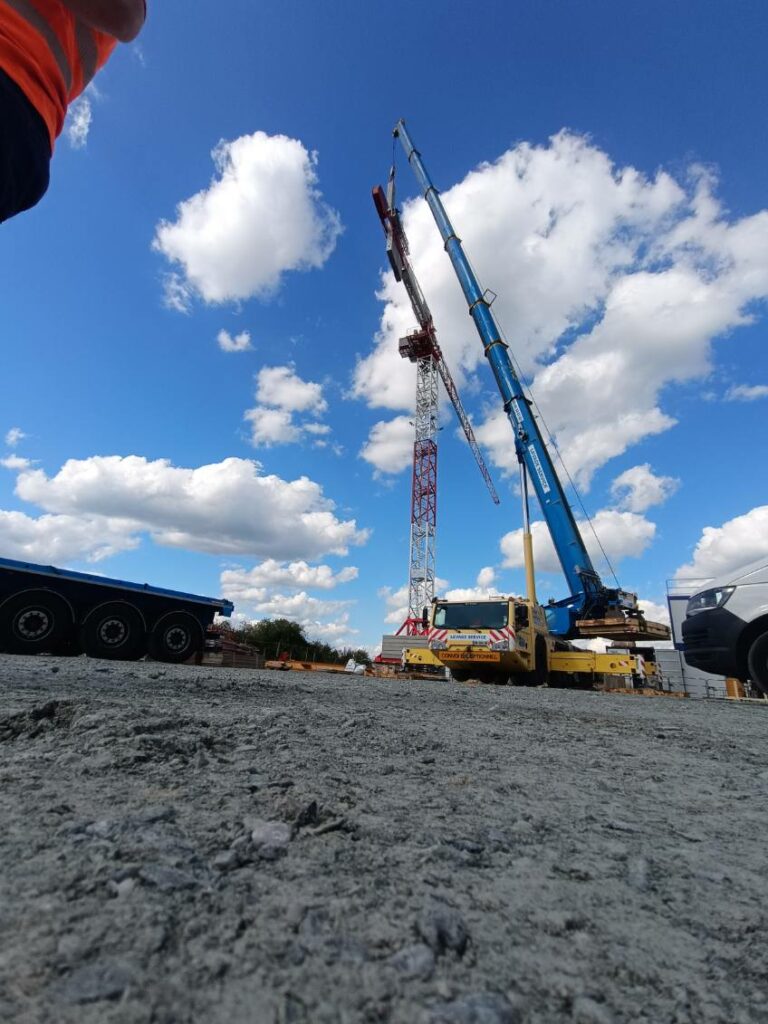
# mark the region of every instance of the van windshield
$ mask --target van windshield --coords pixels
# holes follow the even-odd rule
[[[504,601],[497,602],[447,603],[438,603],[435,609],[434,626],[438,628],[459,629],[479,628],[496,629],[502,628],[508,624],[508,602]]]

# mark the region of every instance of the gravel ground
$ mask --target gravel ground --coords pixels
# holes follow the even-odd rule
[[[766,708],[675,700],[347,677],[0,656],[0,821],[0,1021],[64,1024],[246,1024],[545,1024],[549,1022],[683,1024],[768,1021],[765,939],[768,914]]]

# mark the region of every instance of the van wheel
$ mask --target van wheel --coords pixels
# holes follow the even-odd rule
[[[150,636],[149,649],[150,656],[154,659],[168,663],[182,663],[203,650],[203,633],[198,621],[185,612],[174,612],[165,616],[155,625]]]
[[[764,696],[768,696],[768,633],[764,633],[753,642],[749,651],[748,663],[750,678],[754,685]]]
[[[470,672],[467,670],[457,670],[451,669],[451,675],[454,681],[462,683],[467,681],[470,677]]]
[[[5,602],[0,609],[0,646],[11,653],[22,654],[55,653],[71,634],[73,627],[72,615],[65,601],[54,593],[42,590],[21,593]]]
[[[131,604],[120,602],[113,602],[99,606],[90,612],[81,628],[80,639],[84,651],[89,657],[110,660],[136,660],[146,653],[146,633],[141,615]]]

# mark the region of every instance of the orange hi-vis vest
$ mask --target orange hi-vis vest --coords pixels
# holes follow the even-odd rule
[[[93,29],[75,16],[60,0],[0,0],[0,67],[19,86],[42,117],[48,129],[53,150],[54,142],[62,130],[68,106],[86,87],[100,68],[105,64],[117,43],[113,37]]]

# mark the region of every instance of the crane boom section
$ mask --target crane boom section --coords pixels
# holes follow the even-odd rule
[[[373,191],[373,198],[387,237],[387,253],[394,275],[405,287],[420,328],[419,335],[410,336],[401,343],[411,342],[411,352],[426,353],[433,358],[448,395],[463,429],[465,436],[494,503],[498,505],[500,501],[491,476],[479,447],[470,421],[464,408],[454,381],[439,345],[432,315],[417,279],[410,260],[408,243],[399,213],[394,204],[394,182],[390,176],[389,195],[385,197],[383,189],[378,185]]]
[[[568,617],[572,619],[571,609],[583,611],[606,591],[588,553],[529,402],[514,368],[491,308],[491,301],[482,290],[420,155],[401,119],[395,127],[395,135],[399,137],[445,244],[445,248],[458,278],[502,397],[505,411],[513,428],[518,458],[526,465],[572,595],[568,602]]]

